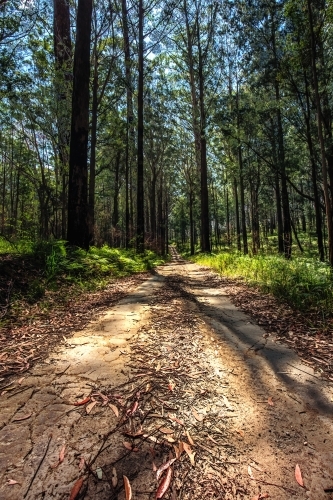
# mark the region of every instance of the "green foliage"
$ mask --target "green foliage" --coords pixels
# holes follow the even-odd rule
[[[302,311],[315,311],[329,314],[333,314],[333,279],[331,269],[328,265],[315,259],[301,257],[287,260],[280,256],[273,255],[245,256],[236,252],[230,253],[225,252],[217,255],[200,254],[192,258],[197,263],[211,267],[222,275],[231,277],[244,279],[248,284],[260,287],[263,291],[271,293],[277,297],[284,300],[290,305]]]
[[[6,301],[8,286],[11,290],[11,306],[18,307],[21,300],[33,304],[44,300],[47,308],[47,291],[61,292],[63,300],[81,290],[95,290],[105,286],[110,279],[122,277],[145,271],[165,262],[152,251],[147,251],[142,255],[137,254],[132,250],[119,249],[111,248],[105,245],[101,248],[93,247],[87,252],[81,249],[72,249],[66,246],[66,242],[61,240],[32,242],[27,240],[13,244],[8,240],[0,238],[0,271],[3,277],[3,285],[0,289],[0,300]]]

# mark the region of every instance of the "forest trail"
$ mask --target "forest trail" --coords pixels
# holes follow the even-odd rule
[[[171,263],[159,268],[154,275],[85,328],[77,333],[17,382],[14,390],[2,394],[3,405],[0,436],[0,496],[2,500],[68,499],[73,487],[80,477],[84,480],[77,499],[125,499],[123,475],[128,478],[134,499],[154,499],[159,486],[155,471],[172,457],[176,459],[163,477],[165,488],[171,473],[171,482],[163,498],[178,499],[251,499],[255,498],[328,500],[333,498],[333,386],[321,379],[290,350],[277,343],[230,302],[223,288],[223,282],[211,271],[181,260],[176,255]],[[304,489],[295,480],[296,463],[300,468],[304,482]]]

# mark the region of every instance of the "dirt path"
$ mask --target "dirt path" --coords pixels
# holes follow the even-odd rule
[[[176,458],[165,475],[172,475],[170,485],[163,499],[247,499],[258,498],[328,500],[333,497],[333,387],[321,380],[288,349],[277,343],[230,303],[218,278],[212,273],[193,264],[175,261],[158,269],[156,274],[83,330],[78,332],[44,362],[33,368],[8,391],[2,393],[0,444],[0,498],[5,500],[34,499],[68,499],[73,485],[82,477],[83,483],[77,498],[125,500],[123,474],[128,478],[135,499],[154,499],[159,485],[154,470],[172,458]],[[296,463],[301,467],[305,488],[298,486],[294,475]],[[75,407],[77,401],[86,403]]]

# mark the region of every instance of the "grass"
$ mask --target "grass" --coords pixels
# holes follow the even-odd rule
[[[66,301],[69,297],[76,296],[82,292],[93,291],[101,289],[111,280],[147,271],[164,262],[164,260],[148,249],[143,255],[136,254],[133,250],[116,249],[105,246],[100,248],[92,247],[87,252],[80,249],[69,249],[64,241],[40,242],[21,241],[12,245],[7,241],[0,238],[0,311],[4,324],[14,311],[24,308],[24,304],[38,304],[40,308],[47,310],[49,307],[53,307],[55,294],[59,301]],[[50,301],[50,293],[54,297]]]
[[[333,315],[333,276],[330,266],[314,258],[296,257],[290,260],[286,260],[282,256],[272,255],[245,256],[237,252],[225,252],[213,255],[199,254],[190,259],[202,265],[211,267],[223,276],[241,279],[250,285],[259,287],[262,291],[271,293],[275,296],[285,301],[292,307],[304,312],[319,312],[325,315]]]

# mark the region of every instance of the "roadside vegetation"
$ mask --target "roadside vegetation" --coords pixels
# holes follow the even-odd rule
[[[14,245],[5,240],[0,238],[0,274],[2,278],[0,286],[0,326],[4,326],[9,321],[20,315],[20,311],[37,303],[39,308],[46,311],[60,302],[64,303],[72,297],[78,297],[81,293],[99,290],[106,286],[111,280],[147,271],[164,261],[153,252],[147,250],[142,254],[136,254],[134,250],[116,249],[105,245],[100,248],[91,247],[87,252],[79,248],[73,249],[67,247],[64,241],[57,241],[49,242],[41,241],[34,243],[28,240],[19,241]]]
[[[198,253],[191,257],[186,250],[182,251],[183,256],[201,265],[211,267],[221,275],[227,277],[241,280],[251,286],[258,287],[261,291],[272,294],[276,297],[286,302],[292,307],[300,311],[312,313],[316,312],[329,317],[333,314],[333,277],[331,267],[326,263],[322,262],[310,255],[305,256],[299,255],[287,260],[281,255],[266,253],[255,255],[246,255],[226,247],[222,251],[210,254]]]

